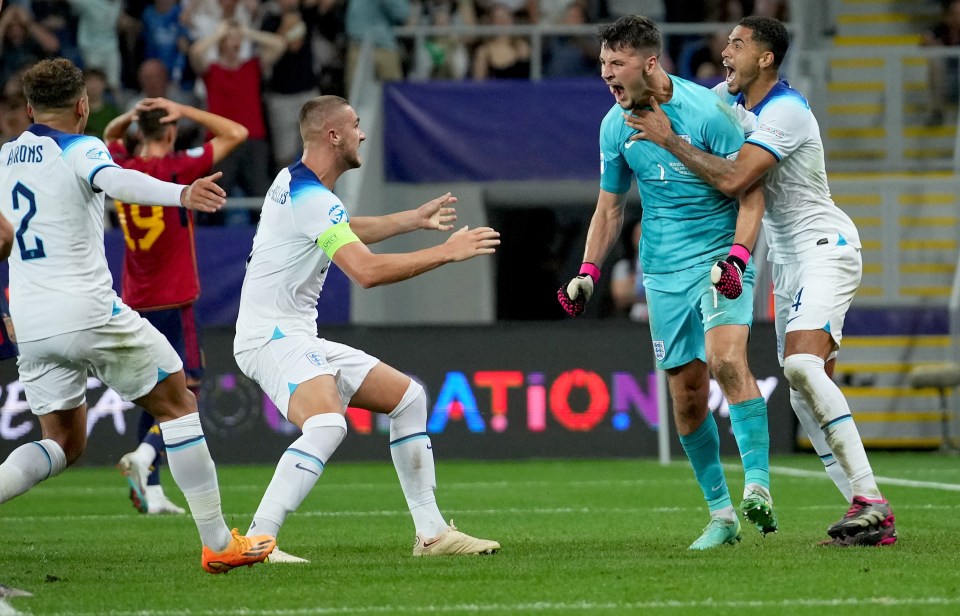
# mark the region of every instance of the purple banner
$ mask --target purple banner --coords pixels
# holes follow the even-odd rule
[[[599,128],[601,120],[615,102],[599,77],[539,81],[497,80],[481,82],[395,82],[384,85],[384,136],[386,177],[388,181],[405,182],[489,181],[500,180],[597,180],[599,176]]]

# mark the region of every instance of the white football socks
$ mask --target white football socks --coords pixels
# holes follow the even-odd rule
[[[418,383],[411,381],[399,404],[390,414],[390,450],[392,459],[417,532],[428,538],[437,536],[446,531],[448,527],[441,514],[436,503],[435,492],[436,487],[435,466],[431,441],[426,432],[427,409],[425,392]]]
[[[15,449],[0,466],[0,504],[26,492],[42,481],[60,474],[66,467],[66,460],[64,452],[58,443],[50,439],[26,443]]]
[[[784,360],[784,372],[793,387],[801,392],[816,418],[827,444],[850,482],[853,494],[874,499],[882,498],[857,429],[847,402],[839,388],[824,370],[824,360],[812,354],[793,354]]]
[[[827,474],[839,490],[847,502],[852,502],[853,492],[842,466],[838,462],[833,455],[818,422],[805,399],[796,389],[790,388],[790,403],[803,429],[808,436],[817,454],[823,463]]]
[[[185,496],[191,513],[197,526],[203,545],[217,551],[225,549],[232,538],[222,514],[216,469],[204,437],[198,413],[194,412],[177,419],[159,423],[167,453],[167,460],[172,477]]]
[[[335,412],[311,416],[304,423],[302,436],[292,443],[280,458],[274,475],[264,494],[247,534],[266,534],[276,537],[287,515],[298,508],[320,477],[326,464],[346,435],[347,425],[343,415]]]

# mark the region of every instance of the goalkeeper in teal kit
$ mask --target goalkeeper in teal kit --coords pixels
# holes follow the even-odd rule
[[[708,408],[709,372],[714,375],[728,401],[732,425],[745,470],[745,485],[741,511],[764,535],[777,529],[769,482],[769,440],[766,404],[748,367],[746,349],[752,318],[754,270],[749,261],[765,207],[759,184],[744,191],[736,202],[698,178],[672,155],[653,144],[629,139],[635,132],[624,123],[624,114],[648,106],[653,96],[671,119],[675,131],[694,146],[720,156],[736,155],[744,141],[742,130],[729,108],[706,88],[667,74],[658,63],[663,39],[655,24],[643,16],[627,16],[600,29],[601,75],[617,102],[600,124],[601,189],[587,237],[581,273],[557,292],[561,304],[573,317],[581,314],[599,278],[599,266],[620,235],[627,193],[635,176],[642,201],[640,256],[649,310],[650,325],[657,366],[666,370],[678,433],[710,510],[710,522],[689,549],[701,550],[738,542],[742,534],[720,462],[718,425]]]

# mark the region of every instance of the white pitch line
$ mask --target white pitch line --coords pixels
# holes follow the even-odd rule
[[[913,606],[947,606],[960,604],[960,597],[924,597],[920,598],[880,597],[863,598],[827,598],[768,600],[719,601],[710,599],[695,601],[586,602],[551,602],[501,603],[401,606],[320,607],[272,610],[236,609],[196,610],[142,610],[134,612],[100,611],[93,613],[60,613],[53,616],[200,616],[316,616],[366,614],[398,614],[469,613],[502,612],[506,613],[607,611],[616,613],[626,610],[666,610],[675,611],[699,609],[780,609],[801,607],[812,608],[902,607]]]
[[[900,478],[881,476],[875,476],[876,481],[882,485],[894,485],[904,487],[920,488],[960,492],[960,484],[946,483],[942,482],[920,481]],[[790,467],[772,466],[769,471],[778,474],[797,477],[829,479],[825,471],[812,471]],[[738,467],[735,465],[725,465],[732,469]]]

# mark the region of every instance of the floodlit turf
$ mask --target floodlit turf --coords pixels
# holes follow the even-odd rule
[[[745,524],[742,543],[703,553],[686,551],[707,520],[701,495],[685,462],[663,467],[652,461],[576,461],[508,463],[438,462],[440,508],[465,532],[500,541],[504,549],[494,557],[411,558],[413,530],[392,466],[379,464],[331,464],[299,512],[289,518],[278,543],[285,551],[312,559],[310,565],[260,565],[214,577],[201,571],[199,539],[190,517],[148,517],[137,514],[127,501],[125,483],[114,469],[74,469],[0,508],[3,549],[0,553],[0,583],[33,592],[34,596],[10,600],[12,608],[28,614],[140,614],[148,616],[223,614],[294,616],[317,614],[797,614],[848,613],[957,614],[960,606],[960,458],[930,454],[872,454],[875,473],[891,480],[881,485],[895,509],[901,541],[891,548],[831,549],[814,545],[846,508],[814,456],[776,457],[773,488],[782,531],[765,539]],[[244,532],[273,469],[264,467],[221,467],[219,473],[227,521]],[[739,497],[743,475],[727,466],[732,493]],[[179,503],[184,499],[171,483],[166,490]]]

